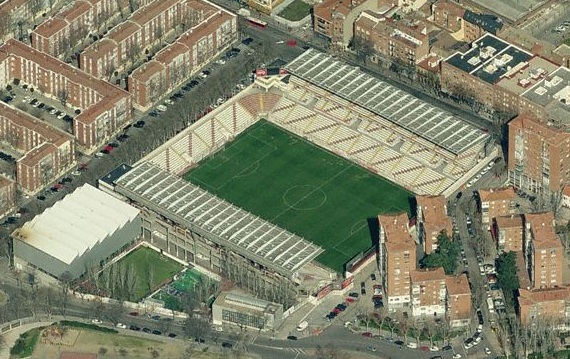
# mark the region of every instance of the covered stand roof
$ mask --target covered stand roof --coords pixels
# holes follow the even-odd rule
[[[487,138],[488,134],[454,116],[450,113],[427,103],[360,70],[335,59],[329,55],[309,49],[286,66],[288,72],[300,78],[335,94],[362,107],[431,142],[455,154],[459,154]]]
[[[116,181],[118,192],[150,208],[155,211],[218,244],[229,248],[235,252],[283,275],[290,275],[322,253],[323,249],[299,237],[221,199],[202,189],[147,162],[143,162]]]
[[[25,224],[14,232],[13,237],[26,243],[69,265],[76,259],[111,235],[125,224],[135,219],[139,215],[139,210],[120,200],[88,184],[85,184]]]

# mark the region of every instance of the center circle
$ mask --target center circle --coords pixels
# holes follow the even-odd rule
[[[298,185],[290,188],[283,194],[283,200],[286,205],[292,209],[304,211],[313,210],[322,206],[327,201],[327,197],[324,191],[317,187],[312,185]]]

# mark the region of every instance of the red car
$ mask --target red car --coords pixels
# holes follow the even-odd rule
[[[351,297],[347,297],[345,300],[346,302],[351,303],[355,302],[355,299]]]
[[[361,334],[363,335],[362,336],[370,338],[374,336],[373,335],[371,332],[365,332]]]
[[[338,314],[342,311],[340,309],[335,307],[332,311],[333,313]]]
[[[428,346],[420,346],[419,349],[423,351],[428,351],[430,350]]]

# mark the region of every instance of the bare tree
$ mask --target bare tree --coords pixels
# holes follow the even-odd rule
[[[404,340],[405,343],[407,340],[408,333],[411,327],[409,318],[403,315],[400,315],[397,323],[399,334]]]
[[[209,322],[201,316],[195,315],[189,315],[185,322],[184,326],[184,330],[187,335],[192,338],[201,339],[208,335],[211,329]]]
[[[6,37],[11,32],[13,20],[11,13],[5,10],[1,10],[3,11],[0,11],[0,39],[2,39]]]
[[[35,22],[36,15],[42,11],[43,9],[44,2],[41,0],[28,0],[28,8],[32,17],[32,18]]]
[[[64,108],[67,106],[67,102],[69,98],[69,94],[67,90],[65,89],[61,89],[57,91],[57,97],[60,102]]]
[[[155,269],[153,264],[149,264],[147,271],[147,284],[149,291],[152,291],[154,287],[155,283],[154,282]]]
[[[438,325],[435,321],[434,318],[430,318],[426,320],[426,321],[423,328],[424,332],[429,339],[430,341],[430,347],[434,345],[434,338],[438,333]]]
[[[348,354],[340,349],[335,343],[331,343],[324,346],[318,345],[316,349],[316,357],[319,359],[345,359],[349,358]]]

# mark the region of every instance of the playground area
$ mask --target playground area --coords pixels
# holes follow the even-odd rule
[[[183,309],[181,298],[182,299],[183,294],[198,291],[203,292],[213,287],[210,285],[212,282],[217,283],[210,278],[204,275],[194,268],[184,270],[180,273],[176,275],[171,283],[165,286],[159,291],[151,297],[153,299],[163,303],[164,308],[176,311],[182,311]],[[212,293],[206,293],[208,296]]]

